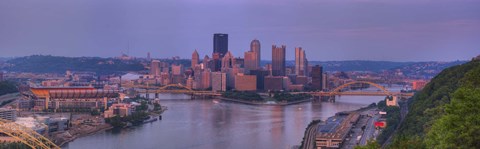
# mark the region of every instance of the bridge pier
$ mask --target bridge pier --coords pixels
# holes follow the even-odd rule
[[[327,99],[329,99],[329,102],[335,102],[336,96],[331,96]]]
[[[313,96],[313,98],[312,102],[316,103],[320,103],[322,100],[321,101],[322,97],[323,96]]]

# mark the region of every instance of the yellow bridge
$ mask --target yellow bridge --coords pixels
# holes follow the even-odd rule
[[[339,95],[352,96],[393,96],[406,97],[410,97],[414,95],[413,93],[393,92],[389,91],[384,87],[378,84],[372,82],[364,81],[353,81],[344,84],[338,87],[331,91],[323,92],[325,91],[315,92],[291,92],[294,94],[298,94],[303,93],[310,94],[316,96],[335,96]],[[138,85],[132,85],[128,87],[144,88],[142,89],[146,89],[138,93],[171,93],[180,94],[201,95],[220,96],[221,94],[216,92],[208,91],[201,91],[193,90],[187,87],[180,84],[172,84],[161,87],[150,86]],[[379,92],[357,91],[352,91],[344,92],[341,90],[355,84],[368,84],[375,87],[379,89]]]
[[[16,139],[17,140],[32,148],[33,149],[60,149],[60,148],[48,139],[34,131],[28,128],[10,121],[4,120],[5,119],[0,119],[0,133],[2,133]]]
[[[304,93],[311,94],[315,96],[335,96],[339,95],[354,96],[394,96],[407,97],[411,97],[415,94],[413,93],[393,92],[389,91],[384,87],[378,84],[372,82],[364,81],[353,81],[344,84],[338,87],[331,91],[326,92],[322,91],[318,92],[295,92],[298,93]],[[342,92],[342,88],[343,89],[354,84],[368,84],[373,86],[379,89],[381,91],[377,92],[358,91],[354,91]]]
[[[181,94],[200,95],[216,96],[220,96],[222,94],[211,91],[200,91],[189,88],[180,84],[171,84],[161,87],[154,87],[136,86],[136,87],[140,88],[144,88],[145,90],[138,92],[141,93],[168,93]]]

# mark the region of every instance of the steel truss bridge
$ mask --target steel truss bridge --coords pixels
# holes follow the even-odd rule
[[[353,81],[344,84],[338,87],[331,91],[309,92],[291,92],[294,94],[299,94],[303,93],[310,94],[314,96],[331,96],[329,97],[336,96],[390,96],[407,97],[412,97],[414,93],[393,92],[378,84],[372,82],[366,81]],[[193,90],[187,87],[180,84],[172,84],[161,87],[143,86],[144,85],[130,86],[134,87],[146,89],[138,93],[170,93],[181,94],[200,95],[215,96],[219,96],[222,94],[211,91],[201,91]],[[344,92],[341,90],[355,84],[368,84],[375,87],[379,89],[379,92],[365,91],[350,91]]]
[[[215,96],[219,96],[222,94],[211,91],[198,91],[187,87],[180,84],[171,84],[161,87],[155,87],[143,88],[146,90],[138,92],[141,93],[168,93],[181,94],[200,95]],[[140,88],[142,88],[141,86]]]
[[[343,84],[334,89],[335,90],[324,92],[326,91],[314,92],[295,92],[298,93],[303,93],[310,94],[316,96],[338,96],[336,95],[343,96],[391,96],[408,97],[412,97],[413,93],[393,92],[389,91],[384,87],[378,84],[372,82],[364,81],[354,81]],[[354,91],[342,92],[342,88],[343,89],[352,85],[354,84],[368,84],[373,86],[379,89],[380,90],[379,92],[361,91]]]
[[[34,149],[60,149],[60,147],[55,144],[48,139],[34,131],[28,128],[18,124],[17,123],[2,119],[0,119],[0,133],[2,133],[11,137]]]

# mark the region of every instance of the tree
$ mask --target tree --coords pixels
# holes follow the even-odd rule
[[[445,106],[445,115],[444,115],[434,123],[431,129],[428,133],[425,142],[428,148],[480,148],[480,124],[480,108],[480,88],[459,88],[454,94],[451,103]]]
[[[368,141],[366,145],[364,146],[355,146],[355,149],[379,149],[382,147],[375,141]]]

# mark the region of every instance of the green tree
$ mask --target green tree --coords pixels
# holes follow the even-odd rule
[[[445,115],[436,121],[427,135],[425,142],[428,148],[480,148],[480,88],[459,88],[454,94],[451,103],[445,106]]]
[[[355,146],[355,149],[379,149],[381,148],[380,144],[379,144],[375,141],[368,141],[366,145],[364,146]]]

